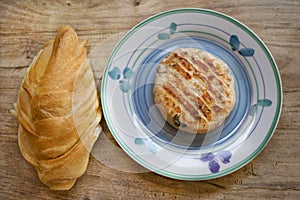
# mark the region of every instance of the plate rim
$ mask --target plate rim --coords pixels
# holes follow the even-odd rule
[[[251,29],[241,22],[230,16],[214,10],[199,8],[178,8],[175,9],[164,11],[151,16],[143,20],[136,25],[127,32],[118,42],[111,53],[107,62],[104,72],[102,76],[101,87],[101,103],[105,120],[110,131],[117,142],[127,155],[128,155],[136,162],[142,166],[156,173],[170,178],[182,180],[207,180],[221,177],[229,174],[234,172],[238,170],[252,161],[255,157],[259,155],[269,142],[276,129],[281,115],[283,98],[282,83],[279,71],[275,61],[269,49],[259,37],[256,33],[254,33]],[[106,80],[108,76],[109,67],[112,63],[112,59],[118,51],[121,46],[125,43],[128,38],[141,27],[159,18],[169,15],[180,13],[196,13],[212,15],[226,20],[245,31],[261,48],[268,59],[274,73],[274,77],[276,82],[277,96],[277,100],[276,111],[268,132],[259,146],[248,156],[243,159],[239,162],[234,165],[223,170],[215,174],[206,174],[204,178],[202,174],[196,175],[177,175],[174,173],[167,172],[162,169],[157,169],[154,167],[143,161],[140,161],[140,159],[135,153],[128,149],[126,144],[120,139],[117,133],[115,133],[113,126],[110,121],[104,101],[105,97],[104,95],[105,91],[104,85]]]

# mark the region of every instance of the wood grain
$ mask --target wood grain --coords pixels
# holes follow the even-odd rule
[[[19,1],[1,0],[0,5],[0,151],[0,199],[151,199],[300,199],[300,88],[300,2],[296,0],[244,0],[240,1],[168,0],[164,1],[154,0],[87,0],[43,1],[33,0]],[[99,68],[95,69],[95,78],[99,81],[107,58],[113,47],[123,34],[139,22],[150,16],[159,12],[180,7],[195,7],[212,9],[230,15],[250,27],[266,44],[272,53],[277,63],[282,79],[284,97],[281,118],[273,137],[263,152],[250,163],[241,169],[231,174],[221,178],[205,181],[182,181],[166,178],[151,172],[147,172],[124,154],[116,144],[103,119],[103,136],[120,151],[122,158],[121,162],[132,170],[136,170],[144,173],[135,173],[125,172],[109,167],[107,163],[113,165],[113,159],[104,160],[106,165],[91,156],[87,172],[78,181],[72,190],[64,192],[51,191],[40,182],[32,166],[28,164],[20,154],[17,143],[17,120],[10,114],[10,110],[17,97],[19,87],[29,64],[47,40],[53,39],[58,28],[62,25],[68,24],[73,26],[81,39],[88,39],[88,50],[91,57],[98,55]],[[108,159],[110,151],[102,151]]]

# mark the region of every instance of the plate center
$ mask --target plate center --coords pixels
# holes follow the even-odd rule
[[[230,140],[230,138],[236,134],[243,121],[250,106],[251,94],[251,89],[248,75],[241,61],[229,50],[225,47],[213,41],[199,37],[183,37],[170,40],[158,48],[147,50],[147,55],[145,59],[141,62],[141,66],[137,70],[135,79],[133,83],[133,88],[134,88],[131,99],[131,102],[133,106],[133,111],[137,121],[154,141],[170,144],[180,148],[189,149],[211,148],[213,146],[219,145]],[[225,62],[230,68],[235,80],[236,104],[234,109],[226,120],[223,125],[205,134],[195,134],[179,131],[166,122],[155,105],[153,98],[153,89],[156,72],[157,67],[161,60],[172,51],[178,48],[194,48],[207,51]]]

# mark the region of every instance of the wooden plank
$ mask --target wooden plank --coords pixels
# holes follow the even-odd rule
[[[45,1],[29,0],[21,1],[1,0],[0,5],[0,143],[0,199],[144,199],[296,199],[300,199],[300,137],[299,133],[300,127],[300,33],[300,2],[296,0],[268,0],[264,1],[254,0],[233,1],[173,0],[160,1],[156,0],[98,0],[79,1],[67,0]],[[114,46],[123,35],[136,24],[150,16],[159,12],[180,7],[198,7],[216,10],[229,15],[241,21],[255,32],[265,42],[275,58],[282,78],[284,97],[281,119],[271,141],[258,157],[241,169],[231,174],[221,178],[205,181],[182,181],[166,178],[146,170],[138,165],[125,154],[115,142],[103,119],[102,121],[103,131],[102,136],[98,142],[101,148],[101,142],[106,141],[118,152],[117,157],[128,169],[144,173],[131,173],[118,170],[109,165],[119,164],[113,162],[111,157],[116,155],[106,149],[101,149],[102,157],[91,157],[87,172],[78,181],[72,190],[63,192],[51,191],[40,182],[33,167],[26,162],[18,149],[17,136],[18,122],[10,112],[17,98],[18,90],[28,67],[34,57],[48,40],[53,39],[57,30],[61,25],[68,24],[73,26],[81,39],[88,39],[88,50],[89,56],[93,61],[93,69],[98,84],[108,57]]]

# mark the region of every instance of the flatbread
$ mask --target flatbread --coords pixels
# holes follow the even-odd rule
[[[234,79],[231,71],[225,62],[209,53],[205,51],[192,48],[180,48],[173,51],[162,60],[158,66],[153,91],[154,101],[161,113],[170,124],[176,128],[187,132],[200,134],[205,133],[221,125],[229,115],[235,106],[236,98],[234,87]]]

